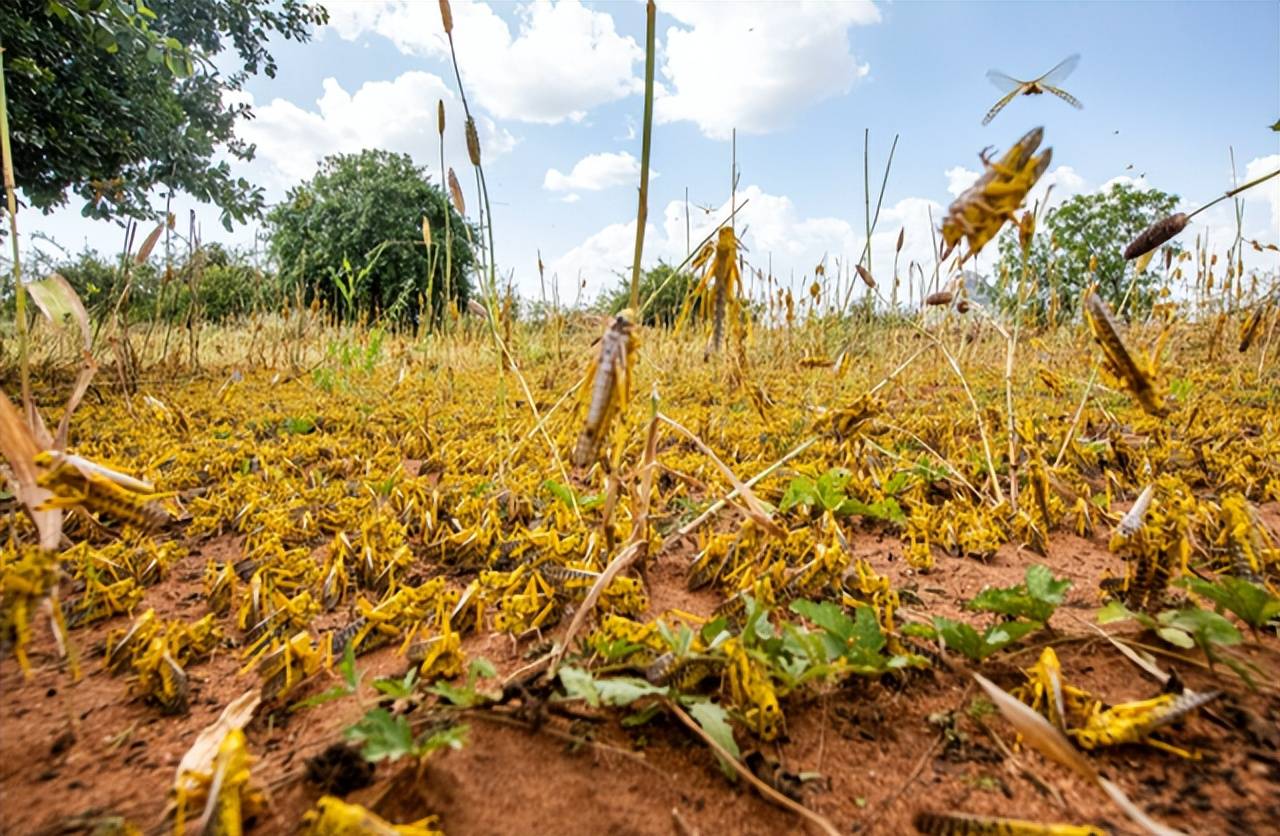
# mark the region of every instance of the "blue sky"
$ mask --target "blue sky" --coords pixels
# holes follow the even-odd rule
[[[682,258],[685,252],[684,193],[689,190],[694,243],[728,204],[731,128],[736,127],[741,193],[751,201],[741,215],[752,262],[799,282],[822,258],[854,263],[863,246],[862,136],[870,128],[875,187],[894,133],[900,137],[873,246],[873,267],[889,259],[900,228],[908,230],[905,257],[931,265],[929,225],[979,169],[977,152],[989,145],[1002,148],[1038,124],[1055,154],[1038,196],[1052,182],[1054,201],[1127,177],[1181,195],[1187,207],[1207,201],[1231,185],[1228,147],[1234,147],[1240,177],[1280,168],[1280,135],[1266,128],[1280,116],[1280,2],[1195,3],[658,3],[658,122],[655,126],[646,260]],[[559,279],[560,298],[571,302],[580,276],[590,299],[630,264],[633,243],[643,68],[644,9],[642,3],[455,3],[455,36],[469,101],[479,115],[497,235],[498,264],[527,296],[537,295],[536,252]],[[434,115],[437,98],[445,98],[450,116],[447,161],[470,184],[453,81],[435,2],[330,2],[331,23],[308,44],[278,44],[279,76],[253,79],[246,87],[258,117],[241,129],[260,155],[242,170],[277,200],[325,154],[376,146],[410,153],[436,177],[439,167]],[[1037,76],[1071,53],[1083,55],[1078,70],[1062,85],[1085,104],[1080,112],[1051,96],[1017,98],[986,128],[980,119],[1001,94],[984,76],[991,67],[1021,78]],[[22,217],[24,231],[43,231],[74,249],[85,241],[110,253],[120,238],[114,226],[85,222],[75,206],[50,218]],[[1280,181],[1272,181],[1246,201],[1245,234],[1273,242],[1280,236]],[[1225,204],[1197,217],[1196,231],[1225,246],[1234,225]],[[247,243],[253,230],[222,231],[213,211],[200,211],[205,239]]]

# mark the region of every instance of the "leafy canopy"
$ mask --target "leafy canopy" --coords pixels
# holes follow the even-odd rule
[[[307,301],[318,298],[349,320],[366,313],[400,321],[418,321],[420,296],[425,297],[430,286],[433,309],[439,313],[444,295],[446,265],[452,271],[449,283],[461,308],[471,292],[467,276],[475,260],[465,232],[466,222],[451,206],[442,191],[428,181],[427,171],[415,165],[409,156],[381,150],[365,150],[357,154],[339,154],[324,159],[314,177],[290,190],[286,199],[267,215],[272,232],[271,249],[286,288],[302,287]],[[450,213],[452,260],[445,259],[445,212]],[[429,253],[420,233],[424,215],[432,228],[432,244]]]
[[[181,191],[220,207],[224,226],[261,214],[263,190],[231,174],[229,162],[213,160],[220,147],[239,160],[252,159],[254,148],[234,136],[235,121],[251,116],[249,107],[231,96],[259,71],[273,77],[278,68],[267,47],[272,38],[308,41],[312,27],[328,20],[324,8],[295,0],[8,0],[0,5],[0,45],[3,49],[16,183],[33,206],[47,210],[66,203],[71,193],[85,200],[82,212],[87,217],[149,216],[148,194],[157,187]]]
[[[639,296],[642,305],[653,298],[643,312],[642,321],[645,326],[670,328],[674,326],[684,304],[696,282],[695,277],[689,272],[677,272],[672,265],[660,261],[656,266],[642,273],[639,289]],[[609,313],[616,314],[630,305],[630,290],[629,277],[622,277],[618,286],[603,298],[604,307]],[[697,314],[697,305],[695,301],[693,314]]]
[[[1116,310],[1135,276],[1133,263],[1125,262],[1123,252],[1128,243],[1151,224],[1175,211],[1178,197],[1155,189],[1141,190],[1125,184],[1118,184],[1097,193],[1076,195],[1046,213],[1032,241],[1027,258],[1028,277],[1036,282],[1036,289],[1029,299],[1031,310],[1043,318],[1048,308],[1051,289],[1056,289],[1058,310],[1065,315],[1072,314],[1084,288],[1096,280],[1101,297]],[[999,240],[1000,259],[996,269],[1008,292],[1022,272],[1022,252],[1016,227],[1007,230]],[[1133,310],[1145,311],[1153,301],[1152,287],[1156,279],[1156,268],[1164,262],[1157,257],[1143,274],[1137,276]],[[1096,258],[1096,272],[1089,271]]]

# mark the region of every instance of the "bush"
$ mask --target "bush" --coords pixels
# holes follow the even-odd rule
[[[696,281],[693,275],[686,272],[675,274],[675,268],[661,261],[657,266],[642,273],[639,291],[641,305],[653,295],[653,300],[644,311],[643,324],[649,326],[673,327]],[[616,314],[630,304],[630,280],[625,278],[616,289],[605,294],[602,300],[602,306],[607,313]],[[698,313],[696,303],[692,314]]]
[[[1097,282],[1099,295],[1116,310],[1134,276],[1133,269],[1121,255],[1127,244],[1151,224],[1173,212],[1179,198],[1155,189],[1140,190],[1118,183],[1107,190],[1075,196],[1046,213],[1032,241],[1027,257],[1028,276],[1036,280],[1036,291],[1029,300],[1030,314],[1042,320],[1048,312],[1050,292],[1057,293],[1057,309],[1062,316],[1071,316],[1087,284]],[[999,239],[1000,258],[996,271],[1008,305],[1018,302],[1012,297],[1018,276],[1022,274],[1022,252],[1016,226],[1012,223]],[[1154,301],[1155,268],[1164,261],[1155,260],[1145,274],[1136,277],[1135,290],[1128,312],[1144,313]]]
[[[344,318],[353,319],[365,314],[416,324],[420,316],[419,297],[425,297],[430,285],[433,310],[441,312],[446,288],[445,217],[449,214],[452,256],[448,284],[461,309],[471,293],[467,275],[476,262],[464,228],[465,220],[452,208],[444,194],[408,156],[380,150],[366,150],[358,154],[329,156],[322,162],[316,176],[294,188],[267,217],[273,232],[270,249],[279,267],[282,286],[287,290],[302,287],[307,302],[319,297]],[[422,217],[428,217],[433,238],[430,255],[422,240]],[[470,228],[471,240],[479,241],[476,229]]]

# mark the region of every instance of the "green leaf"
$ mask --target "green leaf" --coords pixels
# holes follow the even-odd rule
[[[554,496],[558,500],[571,509],[575,507],[575,496],[572,490],[568,487],[552,479],[546,479],[543,484],[542,487]]]
[[[470,663],[468,670],[468,681],[481,678],[494,678],[497,674],[496,668],[486,657],[474,657]]]
[[[889,496],[896,495],[906,487],[912,476],[910,472],[905,470],[901,470],[894,473],[884,484],[882,488],[883,493]]]
[[[752,647],[764,640],[771,638],[774,634],[768,618],[768,609],[752,596],[744,594],[745,604],[745,618],[740,634],[744,646]]]
[[[900,524],[905,523],[906,517],[897,501],[891,497],[869,504],[860,501],[856,499],[845,499],[834,511],[840,516],[859,515],[874,519],[894,522]]]
[[[851,473],[843,468],[832,468],[827,471],[818,479],[815,487],[819,502],[825,510],[834,511],[839,508],[846,498],[845,489],[851,477]]]
[[[1134,615],[1120,600],[1116,599],[1110,601],[1098,611],[1096,618],[1098,624],[1103,625],[1133,619]]]
[[[600,707],[600,694],[596,687],[595,681],[589,672],[570,666],[560,668],[559,677],[568,697],[572,699],[584,699],[591,707]]]
[[[1043,565],[1034,564],[1026,570],[1024,583],[1013,587],[985,589],[965,606],[972,610],[993,612],[1014,617],[1022,617],[1042,623],[1047,622],[1065,598],[1065,594],[1072,582],[1067,579],[1055,580],[1050,570]]]
[[[921,622],[909,622],[899,626],[899,631],[902,635],[910,637],[932,640],[936,640],[938,636],[938,632],[932,625]]]
[[[820,505],[819,494],[813,481],[807,477],[799,476],[791,480],[777,510],[784,513],[797,506],[814,507]]]
[[[1072,581],[1068,579],[1055,579],[1050,569],[1042,564],[1033,564],[1026,569],[1025,579],[1026,589],[1031,597],[1037,601],[1056,606],[1063,603],[1067,590],[1072,586]],[[1047,619],[1036,619],[1043,621]]]
[[[363,674],[356,669],[354,643],[348,642],[344,649],[343,658],[339,666],[339,670],[350,693],[355,693],[358,689]]]
[[[861,606],[856,609],[853,637],[854,642],[853,647],[860,659],[879,654],[886,644],[876,613],[871,607]]]
[[[459,751],[465,744],[469,727],[464,724],[451,726],[433,733],[414,745],[415,754],[422,755],[445,748]]]
[[[710,645],[717,640],[722,633],[726,632],[728,624],[727,618],[722,616],[715,619],[705,624],[699,631],[699,635],[704,644]]]
[[[706,733],[737,760],[740,760],[740,751],[733,736],[732,728],[729,723],[727,713],[722,706],[709,700],[703,700],[691,703],[688,707],[690,714]],[[732,779],[736,777],[734,770],[721,760],[717,752],[717,758],[724,773]]]
[[[1030,621],[1015,621],[993,625],[983,635],[984,657],[1009,645],[1026,635],[1044,627],[1041,623]]]
[[[1242,578],[1226,576],[1211,584],[1198,578],[1188,577],[1182,583],[1199,595],[1210,600],[1232,612],[1253,628],[1261,628],[1269,621],[1280,616],[1280,598],[1275,597],[1264,587]]]
[[[306,417],[291,417],[286,417],[281,426],[282,430],[287,434],[293,435],[304,434],[309,434],[315,431],[316,425],[313,419]]]
[[[643,697],[648,696],[666,694],[666,689],[653,685],[645,680],[632,677],[611,677],[594,680],[594,686],[601,700],[605,704],[615,706],[625,706]]]
[[[387,678],[374,680],[373,687],[380,692],[395,699],[406,699],[412,696],[417,684],[418,672],[416,668],[411,668],[402,679]]]
[[[1239,644],[1242,640],[1242,636],[1237,628],[1223,616],[1215,612],[1194,607],[1190,607],[1176,611],[1161,613],[1158,619],[1168,627],[1185,631],[1191,634],[1202,648],[1210,644],[1225,645]]]
[[[341,686],[337,686],[324,692],[317,694],[298,702],[293,705],[291,710],[296,711],[320,705],[340,699],[351,695],[351,691],[346,688]]]
[[[978,661],[984,658],[982,637],[967,623],[959,622],[943,617],[933,617],[933,623],[946,647],[959,652],[973,660]]]
[[[934,624],[947,647],[960,652],[972,660],[980,661],[1043,626],[1039,622],[1023,621],[1003,622],[990,627],[981,635],[970,625],[941,617],[934,617]]]
[[[1156,634],[1165,641],[1176,646],[1188,649],[1195,647],[1195,641],[1189,634],[1179,629],[1164,627],[1160,627],[1155,630]]]
[[[839,605],[828,601],[816,602],[804,599],[799,599],[791,602],[789,609],[843,641],[848,641],[855,633],[854,622],[847,616]]]
[[[375,763],[386,759],[397,760],[404,756],[413,754],[415,750],[412,732],[406,719],[401,716],[395,716],[381,708],[373,708],[361,720],[344,731],[344,736],[348,739],[362,744],[361,754],[367,761]]]

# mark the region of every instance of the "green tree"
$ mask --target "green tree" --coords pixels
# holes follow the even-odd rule
[[[674,267],[662,261],[656,266],[644,272],[641,277],[639,295],[642,305],[652,297],[652,301],[644,311],[643,324],[647,326],[673,327],[692,288],[696,283],[693,276],[688,273],[675,273]],[[615,314],[627,307],[630,302],[630,281],[624,278],[619,286],[603,297],[603,307],[608,313]]]
[[[273,37],[306,41],[313,26],[328,20],[324,8],[294,0],[136,0],[6,0],[0,4],[0,44],[3,48],[16,182],[33,206],[46,210],[67,203],[69,191],[85,200],[82,212],[87,217],[149,216],[149,193],[157,187],[182,191],[221,208],[223,225],[261,214],[263,190],[233,176],[227,161],[213,162],[221,146],[235,159],[251,160],[254,148],[233,136],[236,119],[252,117],[249,107],[228,97],[259,71],[274,77],[277,67],[266,46]]]
[[[286,288],[303,287],[307,299],[319,297],[348,319],[364,312],[396,320],[417,322],[420,298],[432,287],[433,310],[439,313],[444,296],[446,263],[450,266],[449,286],[461,309],[471,293],[467,276],[476,260],[465,233],[466,222],[452,207],[442,191],[429,182],[426,171],[415,165],[407,155],[367,149],[358,154],[328,156],[315,176],[289,191],[286,199],[268,214],[267,221],[272,231],[271,250]],[[452,260],[445,259],[444,213],[450,212]],[[433,236],[429,254],[421,237],[422,217],[428,218]],[[475,228],[470,228],[471,240],[477,240]]]
[[[126,319],[135,321],[149,317],[154,308],[162,277],[162,269],[157,268],[153,260],[140,264],[102,255],[96,251],[86,248],[74,257],[55,264],[54,271],[62,274],[80,297],[94,323],[99,323],[105,320],[112,310],[124,286],[126,268],[132,276],[132,284],[126,309],[122,312]]]
[[[1066,317],[1074,313],[1082,291],[1091,282],[1097,282],[1100,295],[1116,309],[1136,275],[1132,263],[1125,262],[1122,254],[1126,245],[1149,225],[1171,213],[1178,203],[1178,197],[1155,189],[1139,190],[1120,183],[1100,193],[1076,195],[1045,214],[1027,254],[1028,280],[1034,282],[1036,289],[1027,300],[1033,314],[1042,318],[1048,309],[1050,294],[1056,294],[1058,312]],[[1022,252],[1017,229],[1011,225],[999,239],[1000,258],[995,272],[1010,303],[1023,268]],[[1151,288],[1157,278],[1152,270],[1137,276],[1130,311],[1145,311],[1154,299]],[[1096,260],[1096,268],[1091,274],[1090,267]]]

